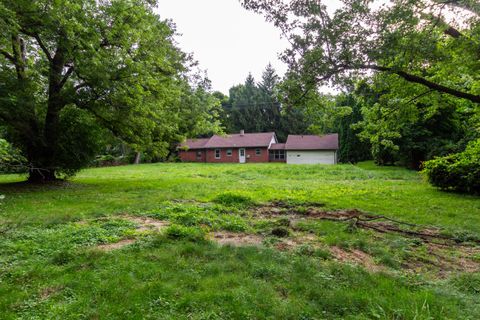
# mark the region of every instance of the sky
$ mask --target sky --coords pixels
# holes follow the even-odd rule
[[[212,89],[228,95],[229,89],[233,86],[244,82],[249,73],[253,75],[256,81],[260,80],[263,71],[269,62],[271,63],[279,75],[283,76],[288,67],[278,58],[279,54],[289,47],[288,41],[281,37],[281,32],[272,23],[266,22],[263,16],[247,10],[242,7],[239,0],[158,0],[157,12],[162,19],[171,19],[176,25],[179,36],[175,37],[181,49],[187,53],[193,53],[194,59],[198,61],[201,69],[206,70],[209,78],[212,82]],[[329,0],[323,2],[327,4],[327,10],[332,14],[341,4],[340,0]],[[331,88],[325,88],[325,92],[333,92]]]
[[[193,53],[194,57],[199,63],[200,68],[207,71],[208,76],[212,83],[213,90],[217,90],[227,94],[230,87],[234,85],[243,83],[250,71],[256,80],[260,80],[262,72],[269,62],[273,65],[279,75],[283,75],[287,68],[278,58],[278,54],[288,47],[288,42],[280,37],[280,31],[271,24],[265,21],[264,17],[244,9],[238,0],[159,0],[158,13],[162,19],[172,19],[177,27],[177,32],[182,35],[175,38],[184,52]]]

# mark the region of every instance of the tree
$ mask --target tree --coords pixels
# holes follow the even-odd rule
[[[229,91],[229,116],[231,120],[233,131],[245,130],[251,132],[260,132],[264,130],[265,124],[265,119],[261,102],[261,93],[255,82],[253,77],[250,73],[246,79],[244,84],[232,87]]]
[[[8,140],[22,151],[28,161],[30,181],[46,181],[56,179],[58,175],[72,174],[87,164],[98,150],[106,130],[125,141],[137,151],[148,149],[163,150],[167,147],[164,136],[172,132],[178,120],[178,101],[184,96],[188,58],[173,44],[174,26],[162,20],[152,11],[156,4],[154,0],[79,1],[19,0],[3,0],[0,5],[0,124],[6,127]]]
[[[279,77],[270,62],[262,74],[262,78],[258,86],[260,93],[259,103],[262,109],[264,127],[262,131],[278,131],[278,134],[282,136],[283,132],[281,125],[281,117],[282,109],[281,104],[278,98],[279,92]]]
[[[280,28],[289,39],[293,46],[283,54],[283,59],[289,64],[290,72],[298,74],[299,83],[305,91],[327,83],[343,85],[350,82],[356,76],[368,76],[373,72],[389,74],[425,89],[480,104],[480,83],[477,76],[480,70],[480,59],[478,55],[480,28],[480,8],[478,1],[470,0],[393,0],[386,4],[379,1],[350,0],[344,2],[344,6],[330,15],[323,1],[315,0],[274,1],[266,0],[244,0],[243,5],[247,8],[265,14],[266,18]]]
[[[475,139],[478,135],[473,129],[478,120],[473,103],[452,98],[448,99],[437,93],[424,94],[423,90],[414,85],[406,84],[402,81],[389,75],[381,74],[375,76],[368,82],[363,82],[360,87],[355,93],[362,104],[362,113],[363,119],[354,126],[360,131],[360,137],[371,144],[374,160],[380,165],[397,163],[416,170],[420,169],[421,163],[434,157],[461,151],[469,140]],[[410,98],[411,94],[415,95],[414,99]]]
[[[297,106],[289,103],[284,98],[285,80],[281,81],[272,65],[268,64],[264,71],[260,82],[256,83],[252,75],[250,73],[243,84],[231,87],[229,99],[222,103],[223,112],[222,121],[228,132],[236,132],[243,129],[252,132],[267,132],[272,131],[276,132],[280,141],[285,141],[288,134],[305,134],[309,125],[305,118],[304,110],[302,105]]]

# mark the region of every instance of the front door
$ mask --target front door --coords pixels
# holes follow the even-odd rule
[[[240,148],[239,151],[239,163],[244,163],[246,162],[245,149],[246,148]]]

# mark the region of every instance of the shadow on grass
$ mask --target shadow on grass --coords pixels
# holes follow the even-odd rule
[[[0,183],[0,193],[26,193],[44,191],[69,190],[83,188],[87,186],[87,184],[80,183],[67,180],[61,180],[53,181],[42,183],[32,183],[25,180],[23,181],[16,181],[10,182]]]

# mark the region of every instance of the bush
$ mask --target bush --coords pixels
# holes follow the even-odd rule
[[[440,188],[443,190],[448,190],[476,194],[480,194],[480,139],[467,144],[468,145],[465,151],[425,162],[423,166],[423,173],[427,175],[428,180],[431,184]]]
[[[13,173],[26,172],[27,166],[27,162],[19,150],[13,147],[10,143],[5,140],[0,138],[0,173]]]

